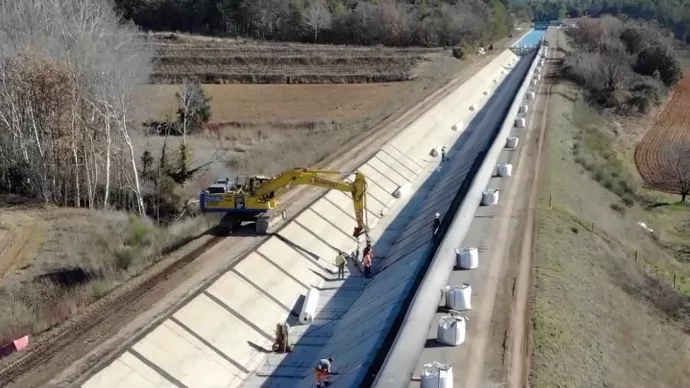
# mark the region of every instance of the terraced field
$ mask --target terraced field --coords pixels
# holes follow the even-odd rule
[[[164,84],[179,84],[184,79],[196,79],[205,84],[247,83],[280,84],[321,83],[362,83],[407,81],[415,78],[414,68],[422,61],[429,59],[429,55],[440,52],[440,49],[413,48],[353,47],[347,46],[265,43],[257,43],[232,40],[213,39],[192,41],[174,34],[154,35],[147,36],[149,45],[154,52],[154,71],[151,78],[151,83]]]
[[[645,135],[635,151],[635,162],[638,170],[646,185],[655,189],[671,193],[678,193],[679,189],[676,169],[677,167],[673,160],[673,156],[669,154],[669,146],[684,143],[690,146],[690,78],[683,78],[673,90],[671,99],[655,124]]]

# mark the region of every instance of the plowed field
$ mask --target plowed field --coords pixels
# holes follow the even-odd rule
[[[668,154],[669,145],[680,143],[690,143],[690,77],[686,77],[673,89],[671,99],[655,124],[645,135],[635,151],[635,162],[638,170],[645,184],[651,188],[671,193],[677,193],[678,189],[675,177],[674,166]]]
[[[153,70],[150,81],[155,84],[180,84],[186,79],[194,79],[205,84],[335,84],[397,82],[413,80],[416,76],[415,70],[420,63],[431,58],[429,54],[439,54],[444,50],[432,48],[397,48],[363,47],[285,43],[268,43],[240,41],[233,39],[217,39],[209,40],[197,37],[174,34],[145,35],[153,54]]]

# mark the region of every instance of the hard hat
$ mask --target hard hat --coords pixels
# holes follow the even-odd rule
[[[439,213],[435,213],[435,218],[439,218],[440,216],[440,214]]]

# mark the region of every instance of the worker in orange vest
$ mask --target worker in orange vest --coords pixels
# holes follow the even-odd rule
[[[330,376],[332,375],[331,366],[333,362],[333,358],[329,357],[330,358],[321,359],[317,365],[314,370],[316,378],[316,384],[317,388],[324,388],[330,386]]]
[[[363,251],[363,256],[362,263],[364,267],[364,273],[365,277],[369,278],[369,277],[373,276],[371,266],[372,268],[372,265],[373,251],[370,243],[369,242]]]

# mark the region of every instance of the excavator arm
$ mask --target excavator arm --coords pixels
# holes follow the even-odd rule
[[[357,225],[353,233],[353,237],[358,237],[362,234],[368,234],[368,228],[366,220],[366,198],[367,184],[364,174],[359,171],[355,173],[355,179],[353,183],[326,178],[322,175],[342,175],[342,172],[330,171],[309,170],[302,168],[296,168],[288,170],[273,178],[264,182],[253,190],[251,195],[265,200],[269,200],[277,196],[279,192],[287,188],[292,185],[307,185],[332,189],[350,193],[352,197]]]

